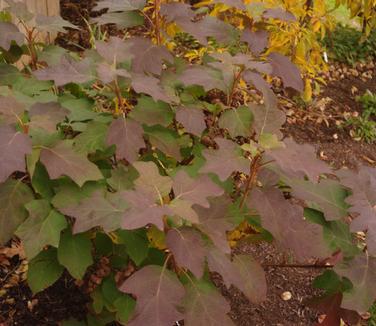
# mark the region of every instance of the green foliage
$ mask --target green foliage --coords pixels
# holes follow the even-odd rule
[[[346,123],[346,125],[350,125],[355,131],[355,137],[362,139],[369,143],[373,143],[376,139],[376,94],[372,94],[371,92],[367,91],[364,95],[357,97],[357,101],[362,104],[362,111],[360,115],[356,117],[351,117]]]
[[[336,29],[332,32],[327,34],[323,41],[324,45],[327,49],[331,58],[337,61],[353,65],[361,61],[366,61],[370,58],[375,58],[376,48],[376,30],[373,30],[367,38],[363,38],[362,32],[354,28],[341,25],[337,25]]]
[[[374,221],[376,200],[376,178],[374,170],[365,168],[355,174],[346,170],[337,172],[338,179],[326,178],[324,174],[334,174],[331,168],[317,159],[313,146],[296,144],[292,139],[282,140],[281,128],[287,117],[277,106],[277,98],[267,80],[274,76],[281,77],[285,85],[302,92],[303,86],[299,71],[286,56],[276,53],[258,56],[266,45],[267,33],[263,32],[254,42],[249,39],[253,34],[235,29],[230,23],[211,16],[196,17],[196,10],[184,2],[154,5],[150,39],[137,36],[124,40],[117,37],[94,41],[94,47],[78,56],[58,48],[35,43],[33,36],[26,39],[12,23],[0,23],[0,43],[3,53],[12,53],[12,45],[20,48],[26,43],[25,53],[31,57],[30,65],[21,71],[5,57],[0,68],[1,81],[0,98],[0,243],[4,244],[15,234],[21,238],[30,263],[27,279],[33,292],[41,291],[55,282],[65,270],[80,281],[105,257],[109,271],[92,293],[92,305],[87,320],[89,325],[117,322],[135,325],[172,325],[183,318],[186,326],[213,323],[230,326],[229,306],[207,276],[212,272],[221,273],[226,287],[235,286],[253,303],[265,300],[267,288],[263,267],[251,256],[231,255],[227,234],[245,221],[258,226],[260,240],[270,240],[271,234],[281,250],[293,253],[297,260],[343,258],[335,267],[333,274],[318,280],[320,286],[332,291],[324,279],[348,279],[352,286],[339,287],[331,299],[338,308],[343,297],[345,307],[361,312],[367,310],[376,296],[375,280],[376,228]],[[169,25],[184,31],[204,46],[215,40],[217,45],[199,62],[192,64],[178,57],[169,47]],[[144,1],[100,1],[97,7],[110,9],[97,23],[116,22],[123,26],[144,24]],[[71,25],[59,19],[39,19],[40,25],[30,27],[30,34],[50,26],[55,30]],[[10,11],[26,24],[32,24],[32,16],[22,4],[11,2]],[[260,12],[260,19],[292,20],[292,14],[279,9]],[[292,194],[301,201],[287,201],[280,186],[281,182],[290,187]],[[262,104],[251,103],[251,88],[256,88],[264,96]],[[353,232],[367,231],[366,243],[356,244]],[[118,270],[129,274],[125,280],[115,281]],[[346,224],[348,214],[359,215],[350,225]],[[235,1],[227,4],[248,11],[243,4]],[[244,94],[241,105],[235,100],[238,94]],[[221,50],[221,46],[232,48],[231,53]],[[367,252],[359,250],[367,244]]]

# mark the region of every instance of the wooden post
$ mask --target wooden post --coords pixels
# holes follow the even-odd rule
[[[47,16],[56,16],[60,15],[60,7],[59,0],[14,0],[17,2],[21,2],[25,3],[27,7],[31,12],[35,14],[39,14]],[[48,43],[53,41],[56,36],[49,33],[44,33],[39,36],[38,40]],[[0,11],[8,6],[5,0],[0,0]],[[18,23],[18,27],[22,30],[21,25],[20,27]],[[18,22],[15,20],[13,21],[16,23]]]

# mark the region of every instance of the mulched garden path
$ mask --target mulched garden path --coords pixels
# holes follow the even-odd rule
[[[308,108],[303,108],[287,97],[281,97],[281,108],[286,111],[288,118],[283,130],[285,136],[291,136],[298,142],[314,144],[320,158],[337,168],[345,166],[355,168],[364,163],[376,167],[376,144],[368,144],[355,140],[350,136],[348,128],[340,129],[337,125],[344,121],[345,116],[361,110],[360,105],[355,101],[355,97],[364,93],[366,89],[376,92],[376,69],[373,63],[358,65],[354,71],[349,67],[334,65],[325,77],[329,84]],[[21,249],[16,241],[12,241],[8,247],[0,248],[0,326],[20,325],[25,326],[56,326],[61,320],[74,319],[81,320],[85,317],[90,297],[85,293],[84,286],[79,287],[67,273],[52,286],[34,297],[24,280],[28,265],[23,257]],[[261,304],[256,305],[249,302],[241,292],[234,288],[226,289],[218,275],[213,275],[213,280],[231,305],[231,317],[237,326],[307,326],[316,324],[320,318],[320,313],[307,306],[306,301],[321,293],[312,287],[312,280],[323,271],[318,268],[289,268],[265,267],[268,289],[267,300]],[[88,19],[100,14],[92,11],[95,4],[95,0],[61,0],[62,17],[81,27],[81,28],[59,36],[56,43],[72,50],[78,50],[89,47],[89,32],[84,19]],[[283,264],[286,257],[271,244],[251,244],[241,240],[234,253],[250,254],[264,265],[272,265]],[[112,36],[121,33],[110,25],[105,31]]]

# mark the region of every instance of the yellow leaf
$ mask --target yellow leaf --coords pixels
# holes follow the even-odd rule
[[[312,87],[311,80],[307,78],[305,80],[305,88],[302,97],[304,101],[304,102],[308,103],[312,101]]]
[[[167,248],[165,240],[165,233],[159,230],[156,226],[152,225],[147,231],[147,236],[150,243],[150,246],[156,248],[160,250],[163,250]]]

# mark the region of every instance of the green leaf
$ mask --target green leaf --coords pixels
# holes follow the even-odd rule
[[[179,161],[182,159],[181,153],[180,152],[180,148],[188,145],[189,138],[180,137],[177,132],[171,130],[159,125],[150,127],[144,126],[145,133],[149,138],[152,145],[156,147],[165,154],[174,158]]]
[[[145,96],[141,96],[138,100],[137,104],[132,110],[129,116],[136,121],[143,124],[150,126],[159,124],[166,127],[172,123],[174,115],[172,111],[170,106],[166,103],[161,101],[155,101],[150,97]]]
[[[111,178],[108,178],[107,181],[108,185],[112,188],[117,191],[126,190],[133,188],[134,184],[134,182],[137,178],[139,176],[137,172],[133,167],[129,166],[128,167],[119,164],[118,166],[111,171]]]
[[[130,11],[126,12],[111,12],[103,14],[102,15],[90,20],[101,25],[111,24],[115,24],[121,28],[127,28],[142,25],[144,22],[144,18],[140,14],[138,11]]]
[[[251,133],[251,128],[253,117],[251,110],[246,106],[242,106],[236,109],[229,109],[223,112],[219,120],[219,124],[220,128],[226,129],[229,133],[232,138],[234,138],[238,136],[249,137]]]
[[[68,226],[64,216],[53,210],[47,200],[34,200],[25,205],[30,215],[23,224],[20,225],[15,234],[22,240],[27,258],[31,260],[47,245],[58,247],[60,239],[60,232]]]
[[[57,259],[57,250],[54,248],[50,248],[47,250],[43,251],[37,256],[29,262],[27,277],[28,284],[30,287],[33,293],[39,292],[50,286],[58,280],[64,271],[64,267],[60,265]]]
[[[58,250],[58,259],[60,264],[67,268],[67,269],[72,276],[78,279],[82,279],[88,267],[93,264],[93,260],[91,252],[92,246],[90,239],[84,234],[80,234],[72,235],[71,232],[64,232],[61,238]]]
[[[132,231],[126,230],[121,230],[117,231],[118,240],[120,244],[121,243],[126,245],[127,252],[130,258],[134,261],[137,266],[140,266],[143,261],[144,261],[148,254],[149,248],[149,242],[146,233],[144,229],[140,229]]]
[[[129,320],[134,311],[136,305],[136,301],[131,297],[127,295],[123,295],[115,300],[114,305],[117,310],[116,315],[117,320],[122,324],[126,324]]]
[[[18,227],[27,218],[27,211],[23,206],[34,198],[33,194],[30,188],[19,180],[10,179],[0,185],[0,245],[4,244],[11,238]]]
[[[35,192],[41,195],[43,198],[50,199],[52,198],[54,194],[51,181],[45,167],[39,162],[38,161],[35,167],[35,171],[31,181],[33,187]]]
[[[74,139],[74,145],[75,149],[79,152],[92,153],[98,150],[105,150],[107,146],[106,147],[105,141],[108,128],[106,124],[96,121],[92,121],[87,124],[87,128],[79,135]]]

